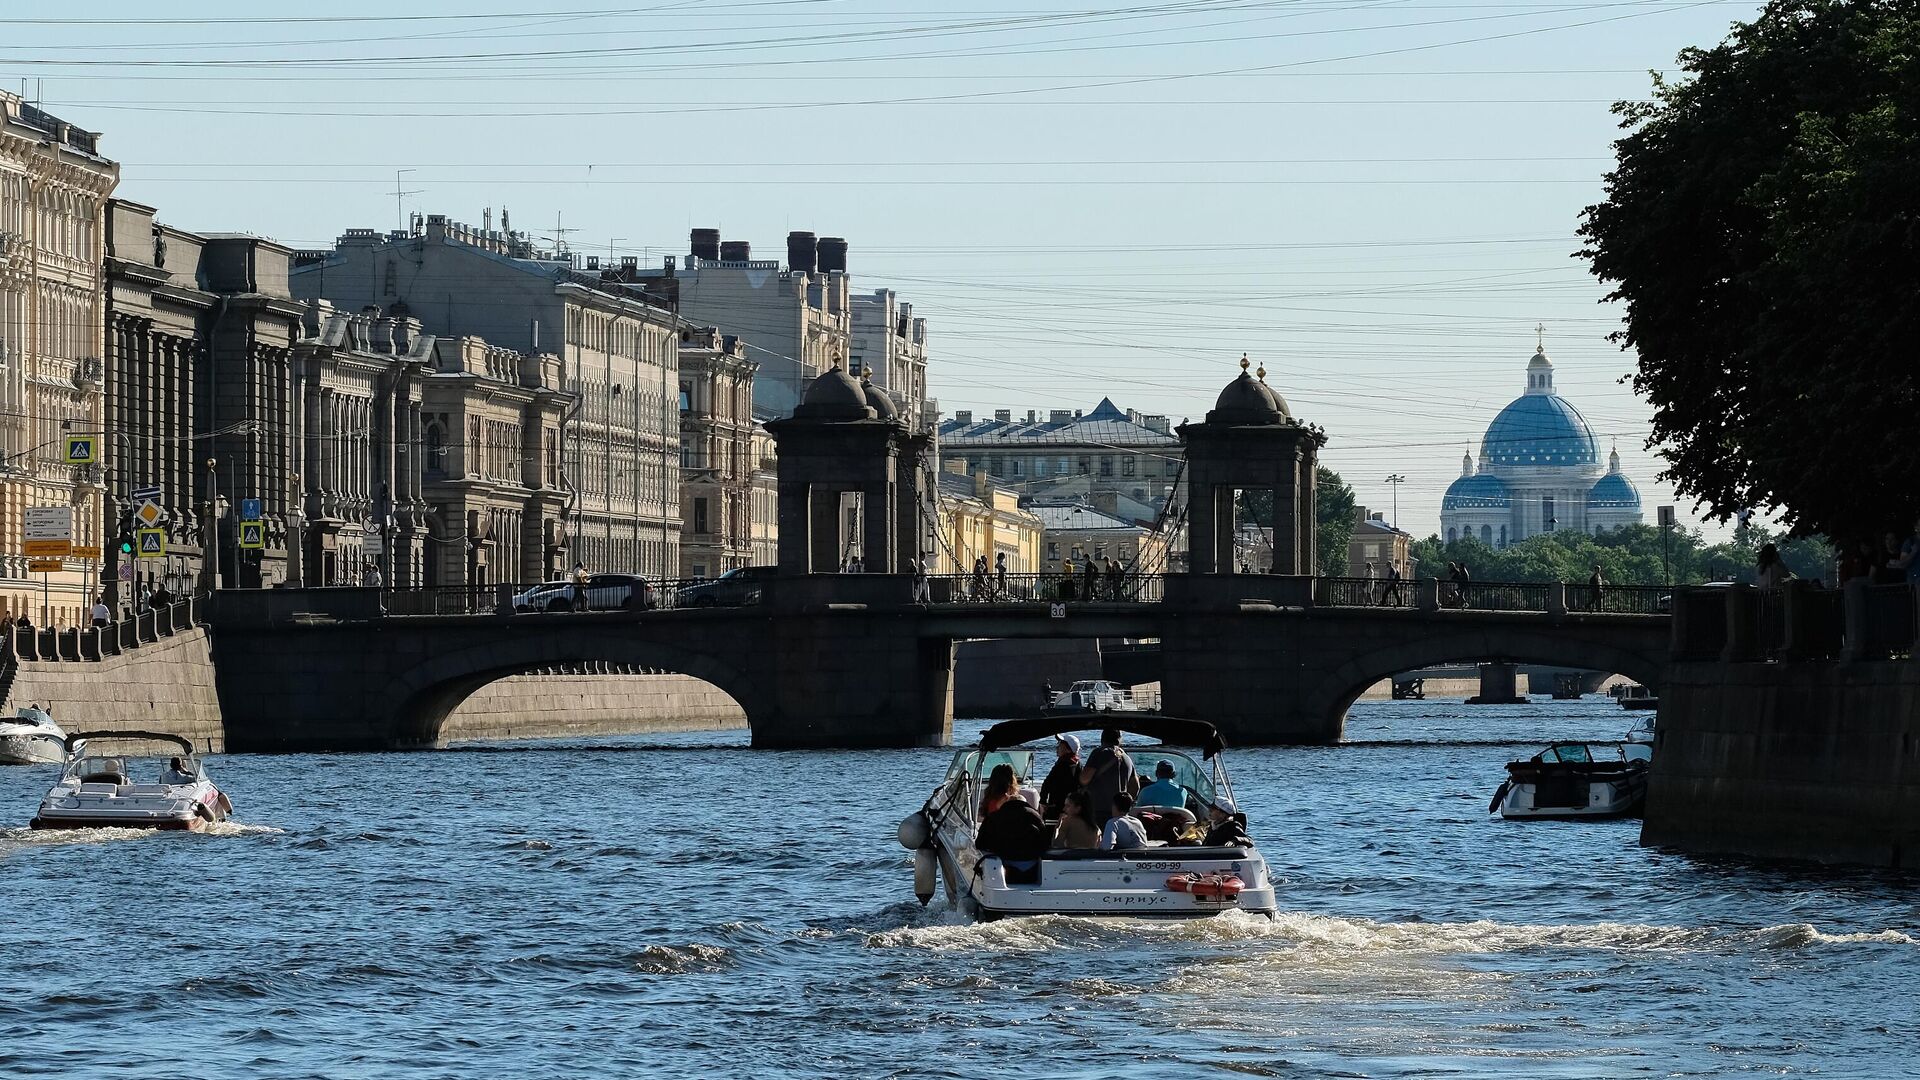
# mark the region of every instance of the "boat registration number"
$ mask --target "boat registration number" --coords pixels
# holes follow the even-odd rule
[[[1181,862],[1149,862],[1143,861],[1132,864],[1136,869],[1150,871],[1174,870],[1182,868]]]

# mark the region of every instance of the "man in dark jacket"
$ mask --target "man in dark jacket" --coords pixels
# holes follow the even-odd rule
[[[1222,795],[1210,809],[1210,824],[1201,845],[1205,847],[1240,847],[1251,846],[1252,842],[1246,832],[1246,820],[1244,814],[1239,813],[1231,800]]]
[[[1080,771],[1083,767],[1080,757],[1080,742],[1078,736],[1070,734],[1056,735],[1057,759],[1043,782],[1040,792],[1041,810],[1047,819],[1059,819],[1066,798],[1080,787]]]
[[[1104,822],[1112,816],[1112,799],[1115,794],[1123,791],[1131,795],[1139,790],[1132,759],[1121,747],[1121,731],[1110,728],[1102,731],[1101,746],[1089,756],[1079,778],[1089,793],[1089,807],[1096,821]]]
[[[1023,799],[1016,795],[1005,799],[982,823],[976,838],[976,846],[984,853],[998,856],[1005,867],[1008,884],[1034,884],[1038,882],[1038,860],[1049,844],[1051,835],[1039,813]]]

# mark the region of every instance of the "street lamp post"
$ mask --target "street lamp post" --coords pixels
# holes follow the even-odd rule
[[[1386,478],[1385,482],[1391,486],[1393,497],[1393,525],[1396,531],[1398,527],[1397,516],[1397,499],[1398,487],[1406,481],[1406,476],[1395,473]]]
[[[1671,505],[1662,505],[1657,508],[1658,520],[1662,535],[1663,557],[1663,576],[1668,589],[1672,587],[1670,560],[1670,533],[1675,521],[1675,507]]]

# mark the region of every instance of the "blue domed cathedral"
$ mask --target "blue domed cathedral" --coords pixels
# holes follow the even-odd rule
[[[1464,456],[1462,475],[1445,491],[1440,522],[1446,540],[1472,536],[1498,548],[1543,533],[1573,528],[1592,533],[1643,522],[1640,495],[1631,481],[1621,473],[1618,451],[1613,451],[1603,472],[1596,439],[1581,412],[1554,391],[1553,366],[1541,346],[1528,362],[1525,393],[1501,410],[1484,434],[1477,468],[1471,454]]]

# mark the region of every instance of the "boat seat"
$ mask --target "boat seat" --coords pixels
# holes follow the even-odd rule
[[[85,775],[81,779],[82,785],[111,785],[116,786],[125,784],[129,781],[124,774],[109,772],[99,772]]]
[[[76,792],[81,795],[102,796],[116,796],[119,791],[119,784],[110,782],[83,781]]]

